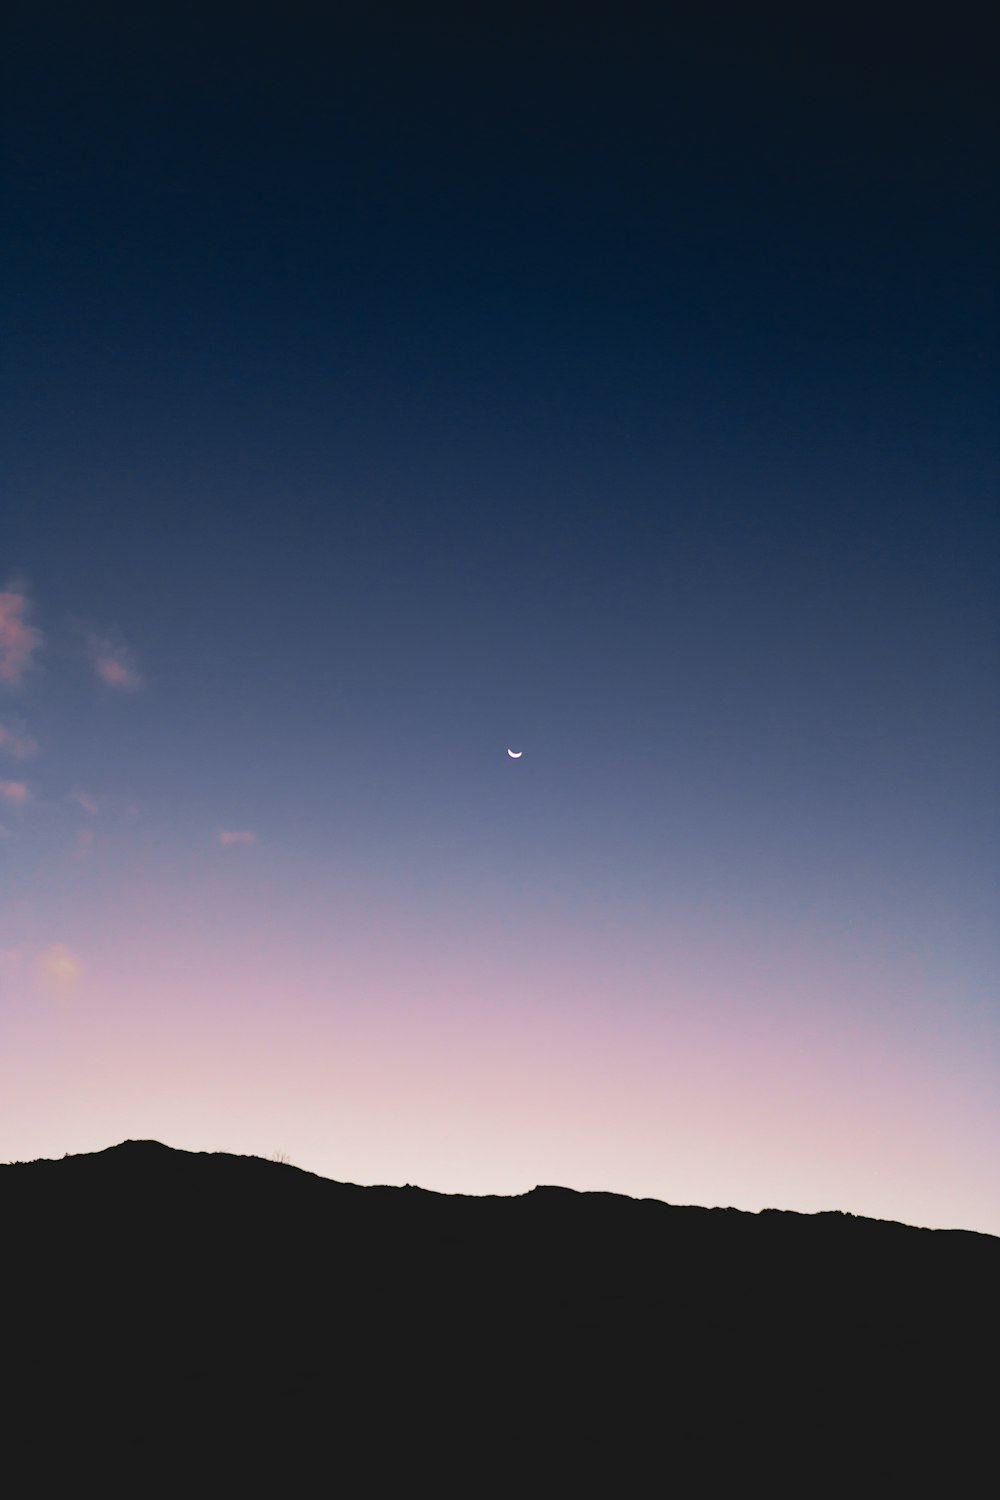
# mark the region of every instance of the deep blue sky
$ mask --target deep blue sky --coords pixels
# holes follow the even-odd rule
[[[566,900],[637,925],[636,948],[692,908],[723,949],[734,920],[803,931],[853,963],[880,943],[894,1018],[915,963],[971,1053],[995,1046],[996,749],[996,171],[988,6],[956,6],[926,18],[881,5],[818,14],[814,7],[60,4],[13,4],[4,62],[4,468],[0,584],[30,597],[46,648],[0,713],[29,727],[43,751],[29,778],[36,817],[0,849],[54,851],[62,834],[52,807],[74,789],[142,809],[146,855],[183,885],[184,850],[218,825],[251,830],[284,861],[279,883],[293,905],[316,887],[331,853],[370,882],[420,883],[433,910]],[[76,664],[97,634],[136,662],[143,686],[93,704]],[[36,872],[31,937],[7,936],[11,953],[44,939],[45,878]],[[16,860],[3,887],[16,914],[27,875]],[[517,782],[502,751],[524,749]]]

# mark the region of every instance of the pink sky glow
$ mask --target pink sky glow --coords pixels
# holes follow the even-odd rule
[[[635,932],[615,933],[553,908],[511,929],[503,911],[482,908],[472,919],[434,915],[422,899],[336,881],[320,918],[282,890],[277,874],[232,885],[207,871],[184,892],[147,876],[94,910],[92,928],[46,944],[0,977],[17,995],[23,1039],[0,1057],[0,1096],[6,1100],[0,1150],[8,1159],[101,1148],[125,1137],[151,1136],[188,1149],[287,1155],[297,1165],[343,1181],[416,1183],[446,1192],[517,1193],[542,1182],[739,1208],[839,1209],[914,1223],[1000,1231],[1000,1191],[990,1164],[990,1072],[972,1036],[941,1047],[938,990],[932,977],[901,965],[899,997],[911,1010],[910,1042],[901,1049],[887,1010],[867,1015],[862,963],[846,964],[807,935],[777,932],[734,940],[726,928],[666,929],[637,953]]]

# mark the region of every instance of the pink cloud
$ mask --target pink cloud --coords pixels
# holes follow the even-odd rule
[[[37,955],[35,962],[36,979],[40,988],[46,993],[56,996],[67,996],[73,993],[81,977],[82,967],[80,960],[65,944],[55,943]]]
[[[92,633],[89,639],[89,651],[94,668],[101,680],[111,687],[132,690],[138,688],[142,681],[131,652],[120,640]]]
[[[41,633],[28,622],[32,607],[25,591],[19,585],[9,584],[5,590],[0,592],[0,681],[16,686],[30,664],[33,653],[41,643]]]
[[[70,794],[70,800],[75,802],[87,813],[91,816],[96,816],[98,812],[98,804],[96,798],[84,791],[76,791]]]
[[[27,785],[23,782],[11,781],[0,781],[0,798],[7,802],[12,807],[22,807],[30,800],[31,794]]]
[[[38,748],[37,742],[26,733],[22,726],[13,726],[10,722],[6,724],[0,723],[0,750],[19,759],[29,758],[37,752]]]
[[[251,846],[256,843],[257,837],[255,831],[245,830],[238,831],[225,830],[218,832],[218,841],[223,847],[238,846]]]
[[[93,848],[94,840],[94,833],[93,829],[87,828],[77,830],[75,845],[75,850],[77,857],[83,858],[87,856]]]

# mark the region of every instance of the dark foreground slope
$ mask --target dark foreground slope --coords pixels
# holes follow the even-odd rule
[[[326,1466],[320,1488],[376,1493],[405,1484],[452,1493],[638,1491],[640,1471],[663,1464],[686,1493],[716,1493],[711,1476],[766,1471],[771,1488],[819,1492],[849,1484],[852,1493],[896,1493],[905,1476],[954,1485],[994,1423],[1000,1239],[958,1231],[929,1231],[837,1214],[737,1213],[541,1187],[518,1198],[472,1198],[340,1184],[261,1159],[178,1152],[152,1142],[133,1142],[93,1155],[0,1167],[6,1370],[20,1388],[22,1433],[40,1417],[48,1438],[32,1442],[38,1470],[65,1483],[67,1468],[144,1492],[179,1465],[185,1493],[312,1493],[315,1465]]]

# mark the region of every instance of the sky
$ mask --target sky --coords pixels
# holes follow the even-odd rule
[[[995,132],[987,6],[956,4],[925,18],[887,6],[449,5],[13,0],[3,61],[3,487],[0,499],[0,1161],[102,1149],[127,1138],[285,1158],[335,1179],[507,1195],[546,1182],[698,1204],[853,1213],[1000,1234],[1000,1012],[997,928],[998,587]]]

